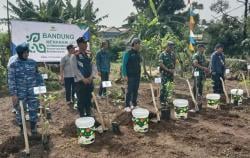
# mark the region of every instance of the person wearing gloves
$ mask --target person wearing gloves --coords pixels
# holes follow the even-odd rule
[[[17,45],[16,50],[18,57],[11,65],[10,63],[8,74],[8,81],[9,91],[12,98],[12,101],[14,105],[17,112],[16,115],[16,119],[19,126],[20,126],[21,132],[23,131],[21,116],[21,113],[19,105],[19,101],[22,101],[28,104],[30,123],[31,132],[32,136],[37,134],[37,126],[36,128],[38,118],[37,113],[39,105],[39,102],[35,93],[34,95],[34,87],[43,86],[44,86],[43,78],[42,77],[38,72],[37,65],[36,61],[33,60],[28,58],[29,54],[29,49],[28,44],[24,43],[18,46]]]

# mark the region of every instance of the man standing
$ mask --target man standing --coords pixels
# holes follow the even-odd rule
[[[61,83],[64,83],[66,96],[66,100],[67,104],[73,103],[74,101],[74,95],[75,91],[74,84],[74,76],[72,68],[70,62],[71,57],[75,52],[75,47],[72,45],[68,45],[67,48],[68,53],[61,59],[60,65],[60,69]]]
[[[93,83],[93,66],[90,57],[88,56],[87,47],[87,41],[83,37],[79,37],[77,40],[77,44],[79,48],[79,53],[73,55],[71,59],[71,63],[74,74],[76,84],[76,88],[75,86],[78,102],[78,108],[80,115],[80,117],[89,116],[91,115],[91,102],[92,94],[91,94],[94,88]]]
[[[128,112],[132,111],[130,110],[137,106],[137,99],[139,86],[141,73],[141,57],[139,53],[140,47],[140,41],[138,38],[134,38],[131,43],[132,48],[129,51],[125,53],[123,57],[122,68],[122,72],[123,76],[127,82],[128,86],[127,88],[126,99],[125,111]],[[130,103],[132,100],[132,105],[130,105]]]
[[[174,52],[173,53],[174,48],[174,44],[172,41],[168,41],[167,46],[164,52],[161,53],[159,59],[160,66],[161,80],[161,90],[160,99],[161,105],[162,107],[166,107],[166,103],[168,102],[169,93],[165,87],[165,83],[166,84],[169,82],[173,82],[174,78],[174,73],[176,61],[176,58]]]
[[[223,53],[224,48],[222,44],[217,44],[215,47],[215,52],[212,53],[211,60],[211,68],[213,84],[213,89],[214,93],[221,94],[223,94],[223,90],[222,83],[220,79],[221,77],[224,81],[225,65],[225,57]]]
[[[16,118],[17,122],[20,127],[22,132],[23,128],[22,125],[21,114],[19,106],[19,101],[22,101],[28,104],[30,121],[31,132],[33,136],[34,135],[37,134],[37,130],[36,126],[37,122],[37,115],[38,105],[37,95],[34,94],[34,87],[40,86],[44,85],[42,77],[38,72],[37,68],[37,64],[34,60],[30,59],[28,59],[29,54],[29,50],[28,45],[24,43],[24,44],[19,45],[16,47],[16,51],[18,55],[18,57],[16,61],[11,64],[10,65],[8,73],[8,82],[10,94],[12,97],[12,101],[15,106],[16,111],[17,109]]]
[[[101,44],[101,50],[97,53],[96,58],[96,64],[98,72],[98,75],[101,76],[101,81],[99,91],[99,96],[101,97],[106,96],[106,88],[103,88],[102,85],[102,81],[107,81],[109,80],[110,66],[110,56],[107,50],[108,48],[108,41],[103,41]]]
[[[209,71],[209,70],[206,66],[206,62],[204,52],[205,54],[205,46],[206,45],[200,44],[196,47],[198,47],[198,51],[192,56],[193,68],[193,72],[197,72],[199,74],[196,76],[194,76],[194,82],[193,91],[194,95],[198,101],[199,103],[199,109],[201,109],[202,108],[200,102],[202,98],[203,88],[203,81],[204,83],[206,73],[210,72]]]

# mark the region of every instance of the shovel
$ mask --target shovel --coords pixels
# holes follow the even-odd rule
[[[155,110],[157,118],[157,122],[160,122],[160,114],[158,108],[156,104],[154,93],[153,87],[151,83],[150,86],[152,97]]]
[[[92,91],[92,95],[96,106],[97,112],[101,120],[101,125],[103,129],[103,130],[107,130],[105,127],[105,125],[103,117],[101,112],[99,108],[99,106],[95,95]]]
[[[241,72],[241,74],[243,78],[244,84],[247,94],[247,98],[250,98],[249,93],[246,82],[244,73]]]
[[[191,97],[192,97],[192,100],[195,106],[195,110],[196,112],[200,110],[199,109],[198,104],[194,96],[190,83],[188,79],[186,79],[186,81],[188,85]]]
[[[25,146],[24,155],[25,157],[29,156],[30,152],[28,139],[27,130],[25,118],[24,112],[23,103],[21,100],[19,103],[21,111],[22,122],[23,130],[24,138],[25,142]]]
[[[225,86],[224,80],[220,77],[220,79],[222,83],[223,90],[226,98],[226,103],[229,104],[230,103],[229,99]]]

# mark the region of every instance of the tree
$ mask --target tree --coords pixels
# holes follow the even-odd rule
[[[32,1],[23,0],[19,0],[18,2],[17,0],[17,5],[12,4],[14,3],[9,2],[10,10],[13,14],[14,12],[14,18],[18,18],[24,20],[33,21],[52,22],[64,22],[64,19],[62,18],[62,14],[65,6],[63,0],[48,0],[47,2],[43,2],[39,1],[39,5],[35,5]]]
[[[102,17],[97,17],[96,15],[99,10],[98,8],[94,9],[94,4],[92,0],[87,0],[87,1],[83,7],[82,8],[81,1],[82,0],[77,0],[76,6],[75,7],[72,5],[70,0],[66,0],[66,7],[63,16],[66,21],[70,21],[70,23],[77,24],[84,24],[90,27],[90,32],[96,35],[97,35],[97,33],[103,26],[97,24],[109,16],[108,15],[100,16]]]
[[[220,43],[224,44],[224,49],[227,56],[235,56],[242,57],[243,55],[243,51],[241,47],[241,43],[244,39],[242,35],[242,24],[237,20],[239,19],[234,18],[224,15],[221,21],[219,21],[215,23],[211,23],[209,24],[207,29],[205,30],[209,37],[208,40],[209,41],[208,46],[208,52],[212,52],[216,43]]]

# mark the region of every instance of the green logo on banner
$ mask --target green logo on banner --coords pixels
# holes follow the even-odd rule
[[[40,40],[40,33],[34,33],[30,34],[30,36],[26,36],[27,40],[27,41],[30,45],[30,47],[31,51],[35,52],[36,51],[40,53],[44,53],[46,52],[46,48],[44,44],[40,43],[38,43]]]

